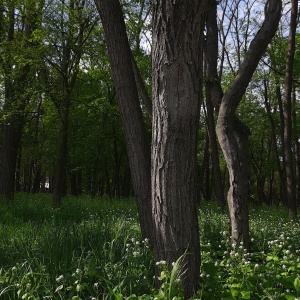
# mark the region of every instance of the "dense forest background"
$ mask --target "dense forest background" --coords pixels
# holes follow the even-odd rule
[[[91,195],[106,194],[112,197],[127,197],[132,194],[129,165],[114,85],[107,55],[106,43],[98,13],[92,1],[56,1],[16,1],[0,1],[0,33],[1,39],[0,62],[0,119],[1,125],[0,140],[1,160],[0,193],[3,198],[11,199],[15,191],[34,193],[43,192],[56,193],[58,200],[68,193],[75,195],[86,193]],[[237,110],[238,117],[248,126],[251,132],[250,138],[251,168],[249,182],[251,201],[258,204],[287,204],[285,184],[284,133],[286,58],[287,54],[291,4],[286,2],[283,8],[283,13],[277,33],[265,53]],[[220,1],[217,8],[218,24],[218,76],[224,91],[234,78],[252,39],[262,21],[263,4],[253,0]],[[137,72],[142,78],[141,88],[145,93],[140,99],[150,143],[151,139],[151,59],[151,6],[149,1],[121,1],[130,44],[137,67]],[[208,130],[208,119],[216,118],[218,113],[211,114],[211,105],[205,98],[210,78],[204,75],[204,90],[199,123],[206,125],[200,127],[198,149],[198,189],[202,200],[216,199],[215,178],[211,136]],[[291,96],[292,126],[291,148],[296,198],[299,205],[300,189],[300,161],[299,136],[300,128],[299,105],[300,66],[299,33],[295,31],[296,47]],[[228,171],[221,151],[219,149],[219,163],[224,196],[228,186]]]

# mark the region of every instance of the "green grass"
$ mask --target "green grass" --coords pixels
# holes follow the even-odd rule
[[[174,266],[172,271],[163,263],[160,264],[162,271],[161,275],[162,285],[159,290],[153,290],[154,268],[153,256],[147,241],[141,240],[136,208],[133,200],[113,200],[106,198],[92,199],[86,196],[64,199],[63,206],[59,209],[53,210],[51,206],[51,196],[18,194],[13,205],[0,207],[0,299],[173,299],[183,299],[180,284],[181,275],[180,260]],[[289,222],[284,208],[256,207],[251,209],[250,252],[245,251],[242,244],[234,251],[230,242],[228,217],[225,213],[221,213],[213,202],[202,202],[199,212],[202,259],[200,289],[193,299],[300,299],[300,224]]]
[[[1,207],[0,214],[1,221],[0,228],[1,243],[0,248],[0,299],[41,299],[45,297],[52,299],[87,299],[93,297],[97,299],[113,299],[113,294],[118,292],[129,295],[134,292],[139,294],[150,293],[153,279],[153,262],[152,255],[146,242],[141,241],[135,206],[132,200],[120,201],[104,199],[91,200],[90,198],[67,198],[60,209],[55,210],[51,209],[51,198],[47,196],[35,195],[36,196],[18,195],[14,205],[10,207]]]

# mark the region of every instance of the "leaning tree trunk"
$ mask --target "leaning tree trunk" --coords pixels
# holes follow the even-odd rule
[[[152,2],[153,22],[153,44],[152,48],[153,70],[152,90],[153,94],[152,141],[152,211],[154,219],[155,237],[154,247],[155,261],[165,260],[170,264],[178,259],[181,255],[185,254],[184,264],[185,272],[183,276],[185,297],[189,297],[198,289],[199,281],[200,257],[199,232],[197,214],[196,164],[197,142],[201,93],[202,59],[202,41],[204,17],[206,6],[206,1],[193,0],[181,2],[156,0]]]
[[[127,152],[131,171],[132,181],[138,209],[142,234],[143,237],[153,239],[153,230],[151,210],[151,203],[150,156],[149,145],[143,119],[141,108],[139,102],[138,92],[135,80],[132,64],[132,56],[126,32],[125,24],[119,0],[94,0],[99,12],[102,23],[108,48],[108,53],[113,74],[114,80],[122,122],[124,130]]]
[[[232,244],[238,245],[243,241],[244,247],[248,248],[249,239],[248,202],[249,194],[248,190],[249,162],[249,146],[248,137],[250,133],[249,129],[236,116],[236,110],[243,96],[255,70],[261,58],[277,29],[280,20],[282,3],[278,0],[269,0],[266,5],[266,14],[264,23],[251,43],[237,75],[223,97],[220,107],[217,124],[217,135],[225,158],[229,173],[229,189],[227,197],[228,201],[230,215]]]

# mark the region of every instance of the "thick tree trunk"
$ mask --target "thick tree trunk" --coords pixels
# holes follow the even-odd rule
[[[152,209],[155,225],[155,236],[154,249],[156,261],[166,260],[170,265],[185,253],[184,266],[185,272],[183,276],[185,297],[189,297],[198,289],[199,283],[200,257],[199,232],[197,214],[196,166],[197,142],[201,93],[202,59],[202,41],[204,17],[206,6],[206,1],[186,1],[182,2],[156,0],[152,1],[153,24],[153,82],[152,90],[153,94],[152,146]]]
[[[229,181],[230,187],[228,193],[228,202],[230,214],[232,244],[237,245],[241,242],[244,242],[244,247],[248,248],[249,238],[248,203],[249,198],[248,191],[249,153],[248,137],[250,133],[249,129],[235,115],[236,110],[243,96],[260,59],[274,35],[277,29],[281,14],[281,1],[275,0],[268,0],[266,8],[266,15],[264,23],[251,43],[237,75],[223,97],[220,107],[217,125],[217,134],[227,165],[229,173]]]
[[[105,34],[110,62],[113,74],[124,131],[128,156],[131,172],[133,186],[137,202],[141,228],[143,238],[148,238],[153,239],[153,230],[151,210],[151,201],[150,156],[149,145],[144,125],[142,112],[140,107],[138,93],[132,65],[132,56],[127,37],[124,20],[120,4],[118,0],[95,0],[96,5],[100,15]]]
[[[287,58],[286,61],[285,88],[284,107],[284,139],[283,146],[284,164],[286,179],[286,195],[288,208],[290,219],[297,219],[296,193],[295,177],[293,165],[294,162],[292,150],[292,102],[291,98],[292,94],[292,82],[295,48],[296,30],[297,24],[298,0],[292,0],[291,16]]]

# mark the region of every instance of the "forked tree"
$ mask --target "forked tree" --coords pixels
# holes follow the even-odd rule
[[[282,2],[278,0],[270,0],[266,2],[265,11],[265,19],[260,29],[250,44],[236,76],[225,93],[223,97],[220,105],[217,124],[216,128],[219,142],[221,146],[226,162],[229,173],[229,189],[227,197],[229,209],[231,228],[232,244],[237,245],[242,241],[245,247],[248,248],[249,237],[248,200],[249,200],[248,183],[250,159],[249,148],[249,138],[250,132],[249,128],[238,119],[236,111],[257,66],[268,45],[274,36],[278,26],[281,15]]]

